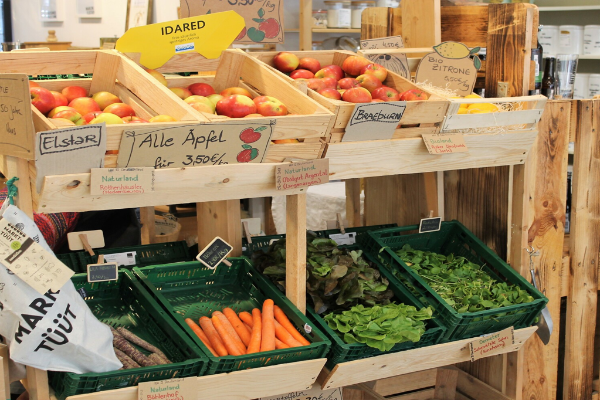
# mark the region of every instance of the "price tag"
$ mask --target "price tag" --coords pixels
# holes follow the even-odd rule
[[[210,243],[200,252],[196,258],[197,260],[206,266],[211,269],[215,269],[221,262],[225,262],[226,264],[231,265],[225,260],[228,254],[233,250],[232,246],[219,237],[217,237]]]
[[[438,231],[441,229],[442,218],[440,217],[437,217],[433,218],[429,218],[421,219],[419,227],[419,233],[433,232]]]
[[[188,378],[177,378],[159,381],[147,382],[140,382],[138,385],[138,400],[178,399],[186,400],[198,398],[197,377],[190,377]]]
[[[93,282],[114,281],[118,280],[118,267],[117,263],[103,263],[101,264],[91,264],[87,265],[88,282]]]
[[[380,38],[370,39],[361,40],[361,50],[382,49],[399,49],[404,48],[403,40],[401,34],[396,36],[392,36]]]
[[[31,106],[31,100],[28,77],[24,74],[0,74],[0,154],[13,156],[30,160],[34,160],[34,142],[32,132],[34,133]]]
[[[154,191],[154,168],[150,167],[144,168],[91,168],[90,191],[91,195],[112,195],[135,194],[142,194]]]
[[[108,263],[116,263],[120,266],[129,266],[136,265],[136,258],[137,254],[136,251],[132,251],[128,252],[107,254],[104,255],[104,260]]]
[[[351,245],[356,243],[356,233],[354,232],[348,232],[344,234],[333,234],[329,235],[329,238],[333,240],[338,244],[336,245]]]
[[[0,262],[39,293],[43,295],[49,291],[57,292],[75,273],[36,242],[14,226],[5,219],[0,219]]]
[[[307,161],[292,163],[276,167],[276,186],[277,190],[281,190],[296,189],[325,183],[329,182],[329,159],[317,159]]]
[[[322,390],[320,385],[316,383],[306,390],[293,392],[281,395],[272,396],[263,398],[257,400],[304,400],[308,399],[313,400],[343,400],[342,388],[338,388],[325,390]]]
[[[423,134],[422,137],[427,149],[430,154],[443,154],[467,152],[469,151],[464,140],[464,134]]]
[[[402,117],[406,107],[406,101],[398,101],[396,102],[370,103],[356,105],[348,123],[345,134],[342,138],[342,142],[377,140],[382,140],[391,139]]]
[[[508,347],[514,344],[514,327],[510,327],[504,330],[476,339],[469,343],[470,354],[472,362],[481,358],[488,357],[494,355],[505,353]]]
[[[67,234],[68,245],[70,250],[73,251],[84,250],[84,245],[79,235],[83,234],[86,235],[89,244],[91,248],[101,248],[105,247],[105,242],[102,230],[95,230],[91,231],[85,231],[71,232]]]

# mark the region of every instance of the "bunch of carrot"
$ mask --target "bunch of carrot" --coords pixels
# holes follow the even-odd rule
[[[262,311],[255,307],[251,313],[244,311],[237,314],[229,307],[212,313],[212,318],[204,316],[199,319],[199,325],[188,317],[185,321],[215,357],[231,355],[235,356],[279,349],[304,346],[310,344],[296,329],[284,313],[271,299],[266,299],[263,304]]]

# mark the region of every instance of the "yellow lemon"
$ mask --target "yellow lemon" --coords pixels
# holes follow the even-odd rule
[[[461,106],[458,111],[457,114],[469,114],[469,112],[466,107],[464,108]]]
[[[467,107],[469,111],[476,110],[480,110],[488,112],[497,112],[499,108],[495,105],[490,103],[478,103],[476,104],[471,104]]]
[[[468,109],[466,113],[471,114],[489,113],[491,112],[486,110],[472,109]]]
[[[468,95],[464,97],[465,99],[482,98],[482,97],[477,94],[473,93],[473,94]]]

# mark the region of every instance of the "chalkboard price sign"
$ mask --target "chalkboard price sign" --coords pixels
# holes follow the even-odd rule
[[[101,264],[91,264],[87,265],[88,282],[93,282],[114,281],[118,280],[118,263],[103,263]]]
[[[223,262],[230,266],[231,264],[226,261],[225,259],[229,253],[233,250],[232,246],[219,237],[216,237],[213,241],[206,246],[198,255],[196,258],[197,260],[206,266],[211,269],[215,269],[221,262]]]
[[[421,219],[419,227],[419,233],[433,232],[438,231],[441,229],[442,218],[440,217],[437,217],[433,218],[429,218]]]

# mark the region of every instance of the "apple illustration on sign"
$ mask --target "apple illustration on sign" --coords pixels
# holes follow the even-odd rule
[[[278,21],[274,18],[270,18],[264,19],[265,12],[263,8],[260,8],[257,13],[259,18],[253,18],[252,21],[259,23],[258,28],[252,27],[247,30],[247,34],[248,38],[255,42],[262,42],[265,38],[270,39],[276,38],[280,31],[280,25]]]
[[[247,128],[242,131],[239,136],[240,140],[245,143],[242,146],[243,150],[239,153],[236,158],[239,163],[246,163],[251,161],[257,158],[259,154],[259,149],[254,148],[247,143],[253,143],[259,140],[262,136],[262,131],[266,130],[267,126],[262,126],[255,129],[251,128]]]

